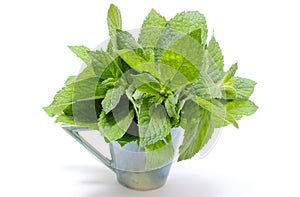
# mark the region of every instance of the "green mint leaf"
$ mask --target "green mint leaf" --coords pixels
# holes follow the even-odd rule
[[[105,97],[102,102],[103,111],[107,114],[113,109],[116,107],[120,100],[122,96],[125,92],[125,90],[124,86],[120,85],[117,86],[113,88],[108,90],[105,96]]]
[[[131,84],[126,88],[125,93],[127,97],[132,104],[134,108],[136,113],[138,113],[138,111],[139,105],[137,101],[136,103],[136,99],[135,101],[133,94],[134,95],[135,90],[136,90],[133,84]]]
[[[174,90],[180,87],[195,81],[199,77],[203,62],[202,57],[204,52],[202,46],[194,39],[188,36],[184,36],[179,38],[169,45],[167,49],[163,53],[161,57],[160,64],[161,79],[162,83],[164,83],[169,80],[170,82],[171,89]]]
[[[133,80],[133,84],[135,87],[135,88],[144,93],[146,93],[150,95],[158,96],[162,96],[164,95],[160,95],[161,87],[161,86],[159,83],[159,81],[149,74],[147,73],[141,73],[143,74],[131,75],[131,76]]]
[[[184,139],[182,144],[180,148],[180,156],[178,161],[186,160],[192,157],[202,149],[207,143],[211,137],[214,131],[214,125],[211,116],[210,112],[198,106],[198,104],[191,101],[187,101],[182,110],[182,114],[180,126],[185,130],[184,135]]]
[[[144,50],[143,57],[148,61],[154,62],[155,60],[155,53],[154,51],[158,41],[160,37],[160,35],[164,27],[166,26],[167,22],[165,18],[158,13],[157,13],[153,8],[144,21],[142,27],[141,32],[138,39],[138,43],[142,46]]]
[[[114,36],[116,34],[116,30],[121,30],[122,28],[122,20],[120,10],[115,5],[111,4],[109,10],[108,9],[107,22],[109,31],[109,35],[112,36]]]
[[[227,99],[235,99],[237,96],[237,92],[235,88],[230,85],[222,85],[221,90],[222,94],[222,98]]]
[[[116,51],[117,50],[128,49],[133,50],[140,54],[144,53],[142,47],[138,44],[133,36],[128,32],[120,30],[117,30],[116,35],[116,40],[115,45],[113,45]]]
[[[145,146],[145,149],[148,151],[154,151],[159,149],[163,147],[169,143],[172,142],[172,136],[170,132],[164,139],[160,140],[153,144],[149,144]]]
[[[136,89],[135,88],[133,85],[130,86],[134,88],[134,91],[132,93],[128,93],[127,88],[126,93],[126,94],[129,99],[133,105],[135,109],[137,115],[138,114],[139,114],[142,101],[142,99],[145,94],[142,92]]]
[[[174,155],[174,151],[171,134],[169,134],[162,140],[157,141],[156,143],[150,145],[146,145],[145,150],[146,148],[146,169],[157,169],[158,167],[166,165],[167,163],[171,161]]]
[[[52,102],[49,106],[43,108],[48,115],[48,116],[53,117],[53,116],[61,114],[63,110],[71,104],[73,103],[73,94],[74,84],[69,84],[57,92]]]
[[[66,85],[68,85],[75,82],[77,78],[77,76],[69,76],[66,81],[65,84]]]
[[[252,101],[248,100],[236,100],[229,102],[225,104],[227,112],[228,113],[237,120],[240,120],[244,115],[249,116],[253,114],[257,111],[258,108]]]
[[[235,119],[228,113],[227,113],[225,108],[222,104],[218,104],[216,100],[214,100],[214,103],[211,102],[207,100],[197,96],[194,99],[193,97],[194,102],[195,102],[200,106],[210,112],[214,115],[222,120],[223,120],[234,125],[237,129],[238,127],[238,125]]]
[[[181,55],[188,60],[194,65],[198,67],[200,69],[202,66],[203,47],[199,44],[199,42],[189,35],[186,35],[177,31],[173,29],[169,26],[166,26],[162,31],[156,47],[154,53],[155,51],[155,62],[159,63],[164,51],[168,50]]]
[[[89,52],[90,59],[92,60],[92,63],[96,76],[98,76],[102,79],[112,78],[116,78],[117,79],[121,77],[123,72],[122,71],[114,58],[108,54],[108,53],[101,50],[99,51],[95,51]]]
[[[144,84],[149,83],[159,83],[159,82],[156,78],[151,75],[147,73],[143,73],[141,74],[132,74],[131,77],[133,81],[133,83],[136,88]]]
[[[236,96],[237,99],[248,99],[252,94],[254,90],[254,88],[256,84],[254,81],[246,78],[235,77],[234,80],[233,88],[235,89],[237,93]]]
[[[109,89],[114,87],[117,82],[118,81],[114,78],[108,78],[104,80],[100,83],[98,84],[100,84],[99,87],[102,88]]]
[[[235,64],[233,64],[225,74],[224,78],[223,79],[222,83],[225,84],[233,77],[234,77],[235,74],[238,68],[238,66],[236,62]]]
[[[222,93],[218,85],[214,83],[214,81],[206,74],[204,73],[200,75],[200,76],[192,85],[192,89],[194,94],[200,97],[208,99],[211,98],[220,98],[222,97]]]
[[[220,72],[223,72],[224,66],[224,58],[220,47],[218,42],[216,40],[214,36],[212,36],[212,37],[208,44],[207,48],[208,52],[215,63]]]
[[[82,60],[83,60],[83,63],[84,61],[86,65],[90,65],[91,63],[91,61],[89,57],[88,52],[91,51],[88,47],[82,46],[68,46],[71,51],[75,54]]]
[[[205,45],[207,36],[207,31],[206,21],[204,15],[200,13],[197,11],[190,11],[188,12],[183,12],[178,14],[173,18],[169,21],[170,26],[176,30],[177,31],[182,32],[186,34],[189,34],[194,31],[200,29],[201,31],[201,44],[204,45]]]
[[[187,34],[189,36],[196,40],[198,43],[202,44],[201,35],[202,34],[201,29],[197,29]]]
[[[141,100],[143,95],[145,94],[141,91],[137,90],[135,90],[134,94],[131,96],[136,100]]]
[[[237,77],[233,77],[225,83],[221,84],[221,87],[223,98],[229,100],[235,99],[240,100],[247,100],[252,94],[254,90],[256,84],[257,83],[252,80],[245,78]]]
[[[231,101],[226,101],[225,103],[226,113],[228,114],[236,120],[240,120],[244,115],[249,116],[253,114],[257,111],[258,108],[252,101],[248,100],[235,100]],[[229,123],[219,118],[220,117],[213,116],[213,118],[215,122],[215,127],[218,128],[225,126],[227,126]]]
[[[72,115],[75,122],[75,123],[79,122],[84,123],[92,123],[97,124],[99,116],[102,110],[101,103],[101,99],[98,99],[94,100],[86,100],[74,102],[70,107],[71,107],[70,111],[72,111]],[[66,113],[65,110],[64,113]]]
[[[60,115],[65,108],[71,104],[78,101],[85,100],[92,100],[102,98],[104,97],[106,92],[106,88],[99,86],[99,79],[96,77],[92,78],[88,78],[83,80],[74,81],[71,83],[68,79],[67,84],[68,84],[59,91],[57,93],[54,98],[52,103],[47,107],[43,108],[49,116],[52,117],[56,115]]]
[[[164,104],[167,112],[170,118],[174,118],[179,119],[179,117],[177,111],[177,107],[178,99],[173,95],[169,95],[167,99],[166,99]]]
[[[79,74],[76,79],[76,81],[79,81],[84,80],[90,78],[96,77],[96,75],[94,71],[94,67],[92,66],[92,62],[91,65],[85,67]]]
[[[100,87],[99,84],[99,79],[98,77],[94,77],[92,78],[88,78],[84,80],[77,81],[73,84],[72,101],[86,100],[90,100],[102,98],[105,96],[106,89],[102,89],[101,85]]]
[[[91,100],[81,101],[75,102],[64,109],[62,114],[58,115],[55,122],[61,122],[74,125],[78,125],[86,127],[93,129],[98,130],[98,120],[101,110],[101,102],[98,98],[97,100]]]
[[[145,72],[147,72],[154,76],[154,77],[159,78],[159,75],[157,65],[156,67],[155,63],[146,61],[146,60],[138,55],[132,50],[127,49],[123,49],[123,50],[118,51],[118,53],[123,60],[133,69],[140,73]]]
[[[146,18],[143,23],[140,35],[139,36],[138,42],[141,46],[146,47],[154,48],[156,45],[163,27],[165,27],[167,23],[166,19],[158,13],[153,9],[151,11]]]
[[[110,54],[110,55],[114,54],[113,46],[112,41],[113,40],[110,40],[107,45],[107,47],[106,52]]]
[[[203,65],[201,69],[201,73],[204,75],[206,74],[215,84],[219,84],[222,80],[224,76],[224,72],[219,69],[213,58],[207,49],[206,51],[205,49],[203,56]]]
[[[170,121],[168,117],[165,109],[162,105],[157,103],[156,99],[153,99],[153,97],[144,97],[142,102],[141,105],[140,112],[138,115],[139,137],[140,135],[141,140],[141,144],[147,145],[156,143],[157,141],[162,140],[170,133],[171,127]]]
[[[64,114],[69,117],[72,117],[72,121],[74,118],[73,117],[72,104],[70,105],[66,108],[63,110],[63,114]]]
[[[123,96],[119,103],[111,112],[107,113],[103,110],[100,116],[99,121],[99,127],[100,131],[103,135],[109,142],[118,140],[119,139],[125,134],[127,130],[130,126],[134,116],[134,110],[132,106],[129,102],[127,98]]]
[[[56,119],[55,122],[56,123],[61,122],[67,124],[73,125],[77,125],[85,127],[87,127],[94,130],[98,130],[98,124],[96,123],[84,123],[76,121],[76,123],[73,118],[73,117],[68,116],[64,114],[59,115]]]
[[[222,96],[222,92],[220,87],[219,86],[220,81],[222,80],[224,75],[222,71],[220,71],[218,67],[214,61],[208,50],[204,50],[203,61],[203,66],[201,70],[201,74],[197,81],[193,84],[193,88],[197,96],[199,96],[205,98],[221,98]]]
[[[161,63],[160,67],[161,75],[161,82],[170,88],[170,89],[175,90],[187,84],[194,82],[198,77],[200,73],[198,67],[194,65],[183,56],[172,51],[168,50],[166,51],[165,51],[161,58]]]
[[[203,62],[203,55],[204,51],[202,46],[193,38],[187,35],[184,35],[173,42],[168,46],[167,50],[168,50],[181,55],[190,62],[194,65],[200,70],[201,70]]]
[[[117,140],[117,141],[121,146],[122,147],[129,143],[133,142],[138,141],[139,137],[137,136],[131,135],[127,133],[124,133],[126,134],[122,136],[122,137]]]
[[[185,35],[173,29],[168,25],[167,26],[163,28],[158,39],[156,46],[154,49],[154,61],[157,63],[159,63],[162,55],[165,50],[175,41],[184,36]]]
[[[153,8],[147,16],[142,25],[142,28],[147,27],[164,27],[167,23],[166,18],[161,15],[154,9]]]
[[[188,99],[187,98],[185,99],[179,100],[177,106],[177,117],[180,117],[180,114],[185,104],[185,103]]]
[[[55,122],[56,123],[61,122],[73,125],[75,125],[75,122],[72,116],[68,116],[64,114],[59,115],[56,119]]]

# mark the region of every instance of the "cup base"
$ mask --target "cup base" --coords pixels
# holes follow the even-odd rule
[[[118,182],[122,185],[130,189],[141,191],[145,191],[157,189],[165,185],[171,167],[171,163],[161,168],[155,170],[143,172],[128,172],[126,171],[116,170],[117,178]]]

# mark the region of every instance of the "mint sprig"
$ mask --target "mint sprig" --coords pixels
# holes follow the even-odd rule
[[[110,40],[106,51],[102,50],[93,51],[84,46],[69,46],[70,50],[82,60],[86,66],[77,76],[70,76],[61,90],[57,92],[52,103],[44,109],[50,117],[56,117],[56,121],[86,127],[97,130],[104,136],[107,142],[118,141],[122,146],[134,141],[147,152],[148,161],[147,165],[153,167],[168,162],[174,154],[172,143],[171,128],[181,127],[185,130],[183,143],[180,148],[180,154],[179,161],[191,158],[205,146],[210,139],[215,129],[231,124],[238,128],[238,121],[244,116],[249,116],[255,113],[258,107],[249,99],[254,90],[256,84],[253,80],[236,76],[238,65],[234,64],[225,72],[224,67],[224,58],[219,44],[213,35],[207,44],[207,28],[205,16],[197,11],[189,12],[183,12],[168,20],[156,11],[152,9],[144,21],[137,41],[130,33],[122,30],[122,20],[120,11],[115,5],[111,5],[108,11],[108,16],[107,20]]]

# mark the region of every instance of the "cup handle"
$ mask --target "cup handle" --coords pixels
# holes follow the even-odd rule
[[[79,127],[70,125],[64,124],[63,123],[61,127],[74,138],[90,152],[95,156],[104,164],[109,168],[114,171],[114,169],[112,165],[112,161],[106,157],[96,149],[88,142],[82,137],[79,134],[79,132],[83,132],[87,130],[82,130],[77,128]]]

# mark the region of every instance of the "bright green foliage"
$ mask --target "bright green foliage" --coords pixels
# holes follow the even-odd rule
[[[138,136],[131,135],[127,133],[125,133],[122,137],[116,140],[121,146],[123,146],[131,142],[134,142],[138,140],[139,139]]]
[[[52,103],[48,106],[43,108],[50,117],[52,117],[56,115],[60,115],[66,107],[73,103],[72,96],[73,92],[74,84],[70,84],[58,91],[54,98]]]
[[[166,111],[162,104],[157,103],[157,99],[156,99],[152,97],[145,97],[142,101],[141,105],[140,112],[138,115],[138,119],[139,133],[141,140],[141,144],[146,145],[153,144],[160,140],[164,139],[170,132],[171,128],[171,124]]]
[[[172,118],[180,119],[179,118],[179,114],[177,112],[177,107],[178,99],[173,95],[169,95],[167,99],[165,101],[165,107],[169,117]]]
[[[105,85],[99,84],[99,79],[96,77],[92,77],[84,80],[76,81],[72,84],[68,85],[71,86],[73,85],[72,100],[75,101],[86,100],[90,100],[99,99],[104,97],[106,92],[106,87],[102,87],[107,85]]]
[[[144,21],[142,26],[141,33],[139,36],[138,42],[141,46],[145,47],[149,47],[154,48],[156,45],[159,38],[161,32],[166,25],[167,23],[166,19],[158,13],[157,13],[153,8]]]
[[[108,11],[107,20],[108,27],[110,36],[114,36],[115,35],[117,30],[121,30],[122,28],[122,20],[120,10],[114,5],[112,3]]]
[[[159,97],[160,96],[161,85],[160,85],[158,80],[156,79],[151,75],[147,73],[141,73],[143,74],[132,75],[133,83],[133,84],[138,91],[151,95]]]
[[[103,98],[105,94],[98,85],[98,79],[93,77],[87,79],[70,83],[70,82],[69,78],[67,81],[67,85],[57,92],[52,103],[47,107],[44,108],[48,115],[52,117],[56,115],[60,115],[65,108],[70,105],[82,100],[93,100],[101,98]]]
[[[236,91],[237,92],[236,99],[243,100],[247,100],[252,94],[254,90],[254,88],[256,84],[253,80],[244,78],[236,77],[233,80],[234,82],[232,86]]]
[[[233,64],[225,74],[223,79],[222,83],[225,84],[231,79],[233,78],[238,68],[237,63],[235,64]]]
[[[223,71],[224,67],[224,58],[220,47],[218,42],[216,40],[214,36],[213,35],[210,41],[209,41],[207,49],[208,53],[219,70],[219,71]]]
[[[231,115],[227,113],[225,107],[224,109],[223,105],[216,105],[216,102],[218,101],[211,102],[205,99],[196,96],[193,100],[200,106],[204,109],[205,109],[210,112],[215,116],[227,122],[233,124],[237,129],[238,127],[238,125],[236,121]]]
[[[145,146],[146,152],[146,169],[155,169],[160,167],[171,161],[174,155],[174,151],[171,134],[169,134],[162,140],[160,140],[153,144]]]
[[[227,103],[225,105],[225,109],[227,114],[236,120],[240,120],[243,116],[249,116],[253,114],[257,111],[258,108],[252,101],[248,100],[234,100],[232,101],[227,101]],[[213,118],[215,123],[215,127],[218,128],[229,125],[230,123],[225,121],[221,118],[218,117],[214,115]]]
[[[109,141],[115,141],[121,138],[126,132],[130,125],[132,121],[134,116],[134,112],[133,107],[129,104],[127,99],[123,98],[112,112],[107,113],[103,110],[100,116],[99,121],[99,128],[104,137]]]
[[[116,35],[116,43],[112,43],[115,44],[114,49],[119,50],[124,49],[128,49],[136,51],[142,51],[142,50],[141,46],[137,43],[134,37],[128,32],[120,30],[117,30]]]
[[[108,53],[101,50],[99,51],[92,52],[94,51],[89,52],[89,56],[92,62],[93,68],[95,75],[99,77],[104,80],[108,78],[120,78],[122,75],[122,71],[113,57],[111,57]]]
[[[184,36],[185,35],[171,28],[169,24],[167,24],[166,27],[165,27],[162,29],[154,49],[153,48],[154,60],[157,63],[159,63],[162,55],[167,48],[173,43],[180,38]],[[160,27],[159,29],[161,29]]]
[[[82,61],[86,63],[86,65],[91,65],[91,62],[89,57],[88,52],[91,51],[88,47],[82,46],[68,46],[71,51],[79,57]]]
[[[191,36],[195,35],[193,32],[197,31],[195,30],[200,30],[201,34],[201,42],[199,43],[204,44],[205,44],[207,36],[207,30],[206,21],[204,15],[200,13],[197,11],[189,11],[187,12],[183,12],[178,14],[173,18],[169,22],[171,27],[175,29],[176,31],[188,34],[192,33]],[[198,40],[200,39],[196,37],[195,39]],[[200,34],[196,34],[197,35],[199,35]]]
[[[118,52],[118,53],[123,60],[133,69],[140,73],[145,72],[147,72],[158,78],[159,77],[158,66],[152,62],[148,62],[142,57],[141,57],[133,51],[132,50],[124,49],[119,51]]]
[[[209,141],[214,131],[214,123],[211,117],[211,112],[205,109],[198,106],[198,104],[192,101],[188,101],[185,105],[182,111],[181,123],[181,127],[185,129],[184,140],[182,145],[180,148],[180,154],[179,161],[184,160],[192,157],[203,148],[205,144]]]
[[[84,46],[68,46],[87,66],[76,76],[69,76],[64,87],[55,95],[52,103],[44,109],[50,117],[56,117],[56,121],[86,127],[97,130],[104,136],[107,142],[116,141],[123,145],[132,142],[137,142],[141,150],[145,150],[147,155],[146,167],[153,168],[166,164],[174,155],[174,150],[172,142],[171,128],[181,127],[185,130],[183,142],[180,148],[180,154],[179,161],[191,158],[207,144],[214,132],[214,129],[231,124],[238,128],[237,121],[244,116],[249,116],[255,113],[258,107],[249,99],[253,92],[256,82],[249,79],[235,76],[237,71],[237,64],[233,64],[225,73],[224,68],[224,58],[219,44],[213,35],[207,44],[207,29],[204,15],[196,11],[179,13],[169,21],[153,9],[144,20],[139,38],[136,40],[129,32],[123,31],[120,11],[114,4],[109,7],[107,20],[110,40],[106,51],[100,50],[93,51]]]
[[[153,8],[144,21],[141,30],[141,32],[138,39],[138,43],[143,47],[144,51],[143,57],[147,60],[153,62],[155,61],[155,51],[160,35],[167,23],[166,19],[158,13],[157,13]]]
[[[68,85],[75,82],[77,77],[78,76],[69,76],[66,81],[65,84],[66,85]]]
[[[200,97],[209,99],[210,98],[221,98],[222,96],[221,90],[220,90],[219,86],[215,83],[213,81],[206,73],[202,73],[198,78],[192,85],[193,90],[195,95],[199,96]]]
[[[55,122],[56,123],[61,122],[73,125],[79,125],[90,128],[95,130],[99,130],[98,123],[87,123],[76,121],[73,119],[73,116],[68,116],[64,114],[59,115],[56,119]]]
[[[244,115],[249,116],[255,113],[258,108],[252,101],[248,100],[236,100],[229,102],[225,104],[226,108],[226,112],[232,116],[235,120],[240,120]]]
[[[121,85],[119,86],[118,86],[108,90],[105,97],[102,102],[102,106],[104,111],[107,113],[108,113],[113,109],[116,107],[120,100],[122,95],[125,93],[125,88]]]
[[[172,51],[168,50],[166,51],[165,51],[161,58],[161,77],[162,83],[163,83],[167,85],[173,90],[175,90],[196,80],[200,73],[198,68],[189,61],[183,56]]]

